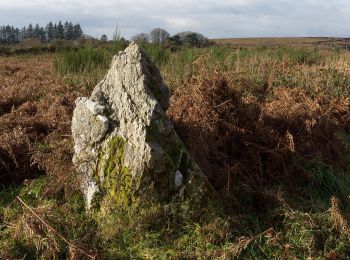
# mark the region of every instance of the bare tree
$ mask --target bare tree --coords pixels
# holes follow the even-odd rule
[[[159,28],[154,28],[150,33],[150,37],[152,42],[155,43],[160,44],[158,43],[163,43],[170,35],[166,30]]]
[[[132,37],[131,36],[131,40],[137,43],[145,43],[149,42],[149,35],[145,33],[141,33],[137,34]]]

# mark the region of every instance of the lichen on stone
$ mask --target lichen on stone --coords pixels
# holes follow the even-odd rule
[[[99,184],[101,190],[111,198],[115,203],[120,204],[126,207],[132,203],[132,193],[133,179],[129,170],[124,164],[124,159],[127,142],[121,136],[116,136],[109,139],[105,148],[100,150],[99,160],[97,174],[96,179]]]

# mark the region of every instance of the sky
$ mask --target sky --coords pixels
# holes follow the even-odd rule
[[[263,37],[288,37],[321,36],[350,37],[350,0],[216,0],[148,0],[144,1],[138,0],[77,0],[73,1],[65,0],[0,0],[0,25],[10,25],[22,27],[30,23],[44,25],[51,21],[55,22],[68,20],[76,23],[80,23],[84,32],[89,35],[99,37],[105,33],[110,39],[117,26],[123,37],[128,39],[137,33],[148,32],[154,28],[160,27],[172,34],[183,31],[197,31],[210,38]]]

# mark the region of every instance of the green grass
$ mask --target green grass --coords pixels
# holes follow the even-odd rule
[[[60,76],[64,78],[65,82],[74,85],[81,85],[90,90],[102,79],[110,64],[113,56],[124,50],[126,46],[125,42],[121,40],[120,36],[116,35],[113,40],[112,43],[106,46],[96,47],[86,44],[82,47],[74,48],[65,48],[65,45],[57,50],[53,63],[55,69]]]
[[[108,68],[111,60],[112,55],[111,51],[105,49],[99,48],[80,48],[76,50],[68,50],[57,53],[55,58],[53,62],[56,70],[60,76],[64,79],[66,83],[83,86],[87,89],[90,90],[102,79],[103,75]]]
[[[75,74],[82,74],[89,73],[97,69],[104,68],[108,67],[109,63],[109,59],[105,50],[101,49],[81,48],[77,50],[70,50],[64,53],[63,57],[57,57],[54,61],[55,70],[56,69],[60,75]]]
[[[0,258],[14,258],[12,257],[20,258],[26,255],[26,259],[38,259],[42,257],[49,258],[54,255],[59,255],[65,259],[68,255],[69,247],[59,237],[55,235],[32,214],[22,206],[16,198],[17,195],[28,205],[36,210],[36,212],[61,234],[71,241],[86,239],[91,240],[96,224],[85,212],[85,206],[82,194],[75,192],[68,197],[50,196],[47,190],[49,181],[48,177],[42,177],[32,181],[29,185],[12,188],[3,188],[0,193],[1,194],[0,207]],[[54,243],[58,246],[57,250],[51,250]]]
[[[165,65],[169,62],[170,58],[170,54],[169,51],[162,46],[160,45],[150,44],[146,44],[143,46],[148,56],[155,65],[159,68],[163,67]]]

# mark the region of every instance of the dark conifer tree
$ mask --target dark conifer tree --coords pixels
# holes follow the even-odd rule
[[[80,24],[76,24],[75,26],[74,24],[73,31],[73,40],[75,40],[81,37],[82,37],[83,33],[82,28],[81,30]]]
[[[54,38],[54,27],[52,22],[51,21],[47,24],[46,29],[46,35],[47,41],[52,41]]]
[[[46,32],[44,28],[42,27],[40,27],[39,32],[39,39],[41,42],[45,42],[46,40]]]
[[[36,24],[33,31],[33,38],[38,39],[39,41],[40,37],[40,28],[39,24]]]
[[[26,31],[27,31],[26,27],[24,27],[20,30],[19,37],[20,41],[22,41],[26,39]]]
[[[27,27],[26,39],[29,39],[33,38],[33,32],[34,30],[32,24],[29,24],[28,29]]]
[[[57,39],[64,39],[64,26],[63,26],[61,21],[60,20],[57,26]]]
[[[53,40],[57,39],[58,37],[58,33],[57,24],[55,23],[53,27]]]
[[[73,24],[70,22],[66,22],[65,25],[65,39],[69,40],[73,40],[74,36],[73,38],[74,29]]]

